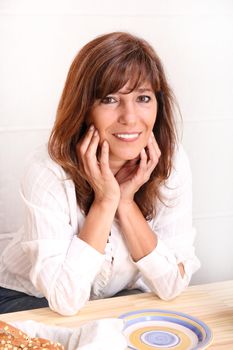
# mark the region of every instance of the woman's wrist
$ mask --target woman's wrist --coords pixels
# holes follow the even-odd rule
[[[118,217],[122,215],[126,215],[126,213],[127,213],[132,209],[133,209],[136,204],[134,200],[135,199],[120,199],[117,210],[117,213],[116,213]]]
[[[116,211],[118,207],[119,203],[119,198],[115,197],[116,198],[108,198],[105,197],[101,198],[95,198],[92,205],[100,207],[103,210],[108,212],[109,211],[115,210]]]

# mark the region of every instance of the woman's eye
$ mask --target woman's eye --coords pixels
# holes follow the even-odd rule
[[[140,95],[142,96],[138,96],[137,100],[140,102],[148,103],[151,99],[151,97],[146,95]]]
[[[111,104],[116,102],[116,99],[114,97],[110,96],[107,96],[101,99],[101,103],[107,104]]]

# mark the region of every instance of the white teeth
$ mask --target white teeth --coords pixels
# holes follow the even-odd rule
[[[139,136],[139,133],[134,133],[136,134],[115,134],[116,137],[124,139],[131,139],[135,138]]]

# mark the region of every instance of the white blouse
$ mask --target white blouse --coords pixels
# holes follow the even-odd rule
[[[199,261],[195,255],[193,245],[195,232],[192,226],[192,205],[191,174],[188,160],[181,144],[176,150],[172,172],[166,183],[161,189],[165,201],[158,203],[156,217],[148,223],[158,237],[158,243],[155,249],[148,255],[137,262],[132,260],[116,220],[112,223],[111,234],[103,255],[77,237],[85,219],[77,204],[74,183],[69,178],[62,168],[49,157],[46,146],[40,147],[30,158],[27,163],[21,189],[21,193],[25,206],[24,226],[19,230],[1,255],[0,264],[0,286],[19,291],[38,297],[46,297],[51,309],[63,315],[71,315],[77,313],[87,300],[111,296],[124,289],[138,288],[144,291],[152,291],[162,299],[167,300],[175,297],[188,286],[192,275],[200,266]],[[182,279],[177,265],[182,262],[186,273]]]

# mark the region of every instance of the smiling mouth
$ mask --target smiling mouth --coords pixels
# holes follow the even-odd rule
[[[125,141],[135,141],[139,137],[141,133],[139,132],[135,133],[117,133],[113,134],[117,139]]]

